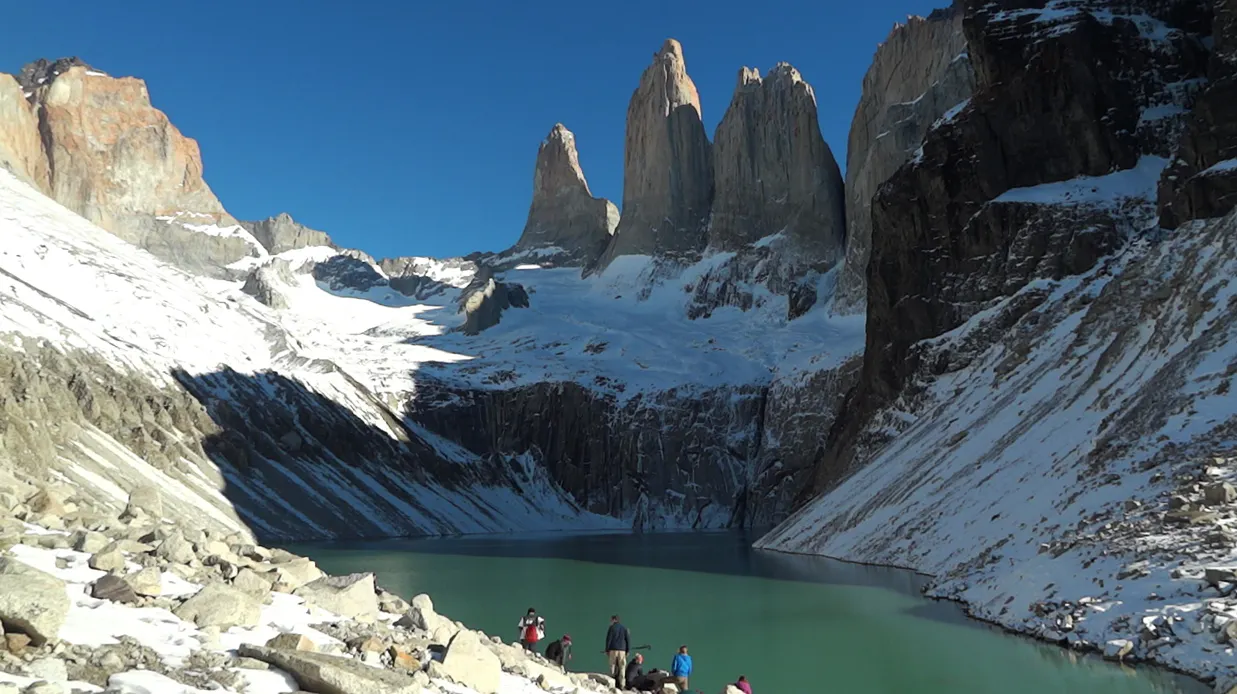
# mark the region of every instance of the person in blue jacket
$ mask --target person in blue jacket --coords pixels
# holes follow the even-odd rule
[[[682,645],[677,653],[674,657],[671,668],[671,674],[672,680],[681,693],[688,690],[688,681],[693,669],[693,662],[686,645]]]

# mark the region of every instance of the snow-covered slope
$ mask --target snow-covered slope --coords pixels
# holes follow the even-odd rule
[[[293,301],[305,311],[275,312],[240,292],[240,283],[194,277],[172,268],[84,220],[0,170],[0,356],[4,369],[4,450],[22,476],[63,478],[122,508],[125,492],[142,483],[160,486],[189,513],[215,523],[235,526],[236,514],[261,535],[303,537],[481,531],[610,525],[615,521],[584,513],[536,470],[482,470],[476,457],[414,435],[388,398],[413,390],[412,372],[425,361],[460,357],[409,341],[441,329],[419,317],[430,306],[386,306],[364,299],[336,297],[309,285]]]
[[[889,441],[873,449],[863,468],[757,543],[759,547],[907,567],[937,576],[930,593],[964,601],[977,616],[1037,635],[1105,648],[1110,641],[1128,639],[1138,656],[1232,683],[1237,675],[1228,627],[1237,615],[1237,602],[1224,597],[1237,581],[1229,570],[1203,578],[1207,570],[1237,565],[1237,517],[1225,482],[1237,479],[1237,396],[1231,391],[1237,367],[1237,214],[1220,220],[1193,223],[1171,233],[1149,227],[1140,238],[1081,278],[1035,282],[950,333],[928,342],[923,362],[942,365],[939,377],[922,376],[898,402],[868,427],[867,441]],[[1040,202],[1071,205],[1080,190],[1087,205],[1102,191],[1128,196],[1135,191],[1117,173],[1107,181],[1074,181],[1015,193]]]

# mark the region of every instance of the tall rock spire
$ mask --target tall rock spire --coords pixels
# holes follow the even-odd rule
[[[762,80],[757,71],[747,67],[740,69],[736,91],[714,137],[713,152],[716,193],[709,233],[709,245],[720,250],[735,250],[770,235],[782,232],[812,261],[832,264],[843,257],[845,232],[843,184],[838,164],[820,132],[814,91],[794,67],[781,62]]]
[[[624,186],[622,213],[616,232],[601,261],[603,267],[619,255],[696,252],[704,246],[704,232],[713,196],[713,176],[710,145],[702,123],[699,95],[687,72],[681,43],[668,38],[643,74],[629,104],[625,145]]]
[[[560,123],[555,125],[539,148],[534,176],[533,197],[526,224],[514,250],[527,250],[557,248],[562,249],[567,261],[591,265],[605,249],[620,218],[615,205],[606,199],[593,197],[581,168],[573,133]]]

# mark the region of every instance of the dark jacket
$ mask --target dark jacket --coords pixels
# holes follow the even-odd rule
[[[629,633],[626,627],[619,623],[612,623],[607,632],[605,651],[622,651],[626,652],[630,651],[630,644]]]
[[[633,658],[627,665],[625,673],[625,680],[629,687],[639,682],[644,676],[644,671],[640,664]]]
[[[561,639],[551,642],[547,647],[545,653],[546,658],[551,661],[563,665],[570,656],[571,642],[564,643]]]

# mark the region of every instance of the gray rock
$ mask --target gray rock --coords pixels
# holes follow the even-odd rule
[[[161,518],[164,514],[164,508],[161,495],[158,489],[153,486],[145,485],[134,488],[130,493],[127,505],[121,517],[126,519],[139,517],[144,514],[154,518]]]
[[[318,649],[316,644],[305,635],[292,633],[282,633],[266,641],[265,647],[273,649],[312,652],[316,652]]]
[[[162,579],[160,570],[155,567],[147,567],[125,576],[124,580],[138,596],[156,597],[162,595]]]
[[[68,675],[65,661],[57,658],[43,658],[31,662],[26,667],[28,676],[54,683],[63,683],[68,681]]]
[[[248,594],[258,597],[264,596],[272,590],[272,583],[266,578],[249,568],[245,568],[240,570],[232,580],[232,585],[238,589]]]
[[[533,196],[525,227],[513,251],[524,251],[547,248],[557,248],[563,251],[555,260],[559,264],[592,264],[608,244],[619,219],[618,209],[610,201],[592,196],[580,166],[573,133],[560,123],[555,125],[539,148],[534,177]]]
[[[101,533],[80,529],[71,534],[70,543],[74,550],[81,552],[92,554],[97,553],[109,544],[108,538]]]
[[[283,584],[291,591],[323,576],[322,572],[311,559],[293,556],[287,561],[278,563],[274,565],[273,571],[276,577],[276,582]]]
[[[174,611],[177,616],[200,627],[215,626],[225,629],[235,626],[256,626],[259,622],[262,604],[254,598],[233,587],[221,584],[212,584],[206,586]]]
[[[699,95],[686,70],[683,49],[678,40],[668,39],[643,74],[629,104],[627,115],[622,213],[612,239],[600,261],[602,269],[618,256],[637,254],[691,254],[702,250],[705,240],[705,229],[712,201],[713,173],[710,145],[702,123]]]
[[[327,576],[311,582],[295,590],[294,594],[323,609],[347,617],[372,621],[379,612],[373,573],[355,573],[344,576]]]
[[[42,681],[38,681],[31,684],[23,690],[23,694],[65,694],[66,690],[64,683]]]
[[[280,650],[244,644],[239,649],[239,656],[260,660],[289,673],[303,689],[320,694],[419,694],[422,687],[407,675],[365,665],[354,659],[315,653]]]
[[[1207,504],[1215,506],[1229,504],[1237,500],[1237,487],[1227,482],[1221,482],[1207,486],[1204,490],[1204,499]]]
[[[714,199],[708,237],[710,247],[728,251],[738,250],[772,234],[783,233],[798,255],[802,255],[802,265],[826,268],[841,260],[844,252],[845,227],[843,182],[839,168],[819,129],[814,91],[792,66],[782,63],[773,68],[763,80],[755,69],[743,68],[729,108],[717,128],[713,143]]]
[[[118,571],[124,569],[126,561],[122,553],[115,550],[102,551],[92,555],[88,561],[88,566],[94,569],[104,571]]]
[[[872,201],[878,189],[900,166],[910,159],[934,123],[952,107],[969,97],[974,89],[975,79],[963,30],[963,9],[956,5],[950,9],[934,13],[926,18],[912,17],[892,30],[888,38],[879,46],[863,80],[861,96],[851,123],[847,146],[846,189],[846,261],[839,276],[835,306],[846,314],[864,310],[866,294],[866,273],[872,241]]]
[[[69,609],[69,601],[65,583],[57,578],[28,566],[14,559],[0,557],[0,619],[9,631],[19,631],[29,636],[36,646],[56,639]]]
[[[273,217],[254,222],[241,221],[240,224],[245,228],[272,254],[278,254],[290,250],[316,246],[336,247],[326,233],[303,226],[285,212]]]
[[[91,588],[91,597],[127,604],[135,604],[138,600],[138,596],[128,582],[120,577],[113,574],[107,574],[95,581]]]
[[[442,663],[443,668],[453,681],[471,688],[481,694],[498,694],[501,680],[502,665],[499,657],[487,648],[475,632],[465,629],[455,634],[448,645]]]
[[[197,558],[192,544],[177,532],[170,535],[160,543],[155,552],[158,557],[173,563],[188,564]]]
[[[263,661],[247,657],[238,657],[233,660],[232,666],[237,668],[253,670],[268,670],[271,666]]]

